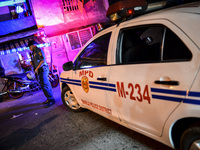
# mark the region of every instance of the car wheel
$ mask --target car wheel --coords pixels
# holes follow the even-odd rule
[[[185,131],[181,137],[181,142],[180,149],[183,150],[200,150],[200,128],[199,126],[195,126],[195,127],[190,128]]]
[[[62,95],[62,101],[65,107],[66,107],[70,110],[76,112],[80,112],[86,110],[82,108],[81,108],[75,97],[70,88],[66,87],[62,90],[61,97]]]

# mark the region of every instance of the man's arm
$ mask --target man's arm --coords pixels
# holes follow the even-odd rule
[[[39,64],[35,70],[35,71],[33,72],[38,73],[38,69],[40,68],[40,65],[41,67],[44,62],[44,60],[41,60]]]

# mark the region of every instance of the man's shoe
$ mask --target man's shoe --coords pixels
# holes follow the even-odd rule
[[[45,108],[47,108],[51,106],[55,103],[55,100],[52,100],[48,102],[45,106]]]
[[[42,104],[46,104],[50,102],[49,101],[47,98],[47,100],[42,103]]]

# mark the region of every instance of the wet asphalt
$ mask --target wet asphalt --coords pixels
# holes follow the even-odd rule
[[[152,139],[117,124],[101,116],[90,111],[88,111],[77,113],[72,112],[66,109],[62,103],[61,98],[61,94],[59,86],[53,89],[54,97],[56,101],[54,105],[48,108],[44,108],[44,104],[41,103],[46,100],[41,90],[27,93],[21,99],[5,99],[0,102],[0,150],[172,150],[172,149]]]

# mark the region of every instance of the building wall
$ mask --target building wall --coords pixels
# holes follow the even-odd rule
[[[73,30],[78,29],[92,25],[103,22],[105,22],[109,21],[107,17],[106,16],[106,11],[108,7],[108,0],[98,0],[94,1],[92,0],[86,1],[88,2],[81,6],[80,1],[81,0],[48,0],[50,1],[43,0],[37,1],[39,0],[31,0],[31,1],[33,8],[35,18],[38,26],[43,26],[45,31],[46,35],[50,37],[63,34],[69,32]],[[66,3],[67,5],[67,1],[70,1],[76,4],[78,9],[76,9],[68,11],[66,8],[68,6],[64,7],[63,6],[63,1],[66,1],[65,5]]]
[[[73,60],[79,52],[80,51],[82,46],[90,39],[91,39],[96,32],[93,31],[95,27],[93,26],[87,28],[71,32],[61,35],[48,38],[48,42],[49,41],[51,46],[50,47],[46,47],[48,48],[51,55],[53,65],[57,66],[59,71],[60,74],[63,70],[62,68],[63,64],[69,61],[73,61]],[[73,44],[74,42],[80,46],[74,47],[72,46],[74,46]],[[78,36],[73,36],[76,35]],[[71,34],[71,38],[70,36]]]
[[[8,6],[3,6],[5,7],[0,7],[0,22],[8,20],[12,19],[11,18],[10,12]]]
[[[37,25],[50,26],[62,23],[64,23],[63,13],[61,7],[61,1],[59,0],[47,0],[49,1],[43,0],[31,0],[32,6],[34,11],[34,15],[37,23]]]
[[[58,35],[60,36],[56,36],[49,38],[48,37],[48,41],[49,41],[51,46],[49,48],[48,46],[51,56],[53,66],[54,64],[57,68],[58,66],[59,73],[63,72],[62,71],[62,66],[64,63],[69,61],[66,51],[66,50],[62,37],[62,35]]]

